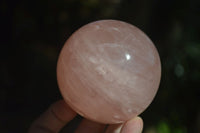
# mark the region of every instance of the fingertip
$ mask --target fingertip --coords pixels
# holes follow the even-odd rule
[[[76,114],[63,100],[59,100],[51,105],[50,106],[39,118],[34,121],[29,130],[29,133],[56,133],[60,131],[66,124],[76,116]]]
[[[50,106],[50,110],[52,110],[52,111],[58,118],[59,119],[63,122],[67,122],[74,118],[76,116],[76,112],[72,110],[69,106],[69,104],[68,106],[64,100],[60,100],[54,103]]]
[[[123,127],[121,131],[121,133],[141,133],[143,128],[143,122],[142,118],[137,116],[137,117],[134,118],[126,122]]]
[[[142,126],[143,129],[143,121],[141,117],[138,116],[134,118],[133,117],[132,122],[138,125]]]
[[[112,124],[114,125],[109,125],[107,129],[106,128],[106,133],[120,133],[123,126],[123,124]]]

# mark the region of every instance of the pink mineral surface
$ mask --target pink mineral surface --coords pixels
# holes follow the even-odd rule
[[[152,101],[158,89],[161,75],[161,67],[159,55],[152,41],[138,28],[130,24],[116,20],[102,20],[87,24],[79,29],[74,33],[71,36],[66,42],[62,49],[58,60],[57,69],[57,76],[59,88],[64,99],[69,106],[82,116],[88,119],[102,123],[111,124],[124,122],[138,115],[146,109]]]

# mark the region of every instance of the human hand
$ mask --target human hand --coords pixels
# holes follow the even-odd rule
[[[69,122],[77,115],[63,100],[60,100],[51,105],[48,110],[39,117],[32,125],[29,131],[29,133],[57,133]],[[142,131],[143,126],[143,122],[141,118],[140,117],[136,117],[124,123],[120,124],[111,125],[107,126],[104,124],[97,123],[86,119],[83,119],[81,123],[78,127],[75,133],[141,133]]]

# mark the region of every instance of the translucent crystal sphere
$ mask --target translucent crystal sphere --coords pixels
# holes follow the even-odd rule
[[[138,115],[146,109],[152,101],[158,89],[161,75],[161,66],[158,53],[152,41],[138,28],[130,24],[121,21],[113,20],[103,20],[99,21],[93,22],[82,27],[72,34],[63,47],[58,60],[57,69],[57,76],[59,88],[64,99],[71,107],[73,109],[82,116],[91,120],[107,124],[122,123]]]

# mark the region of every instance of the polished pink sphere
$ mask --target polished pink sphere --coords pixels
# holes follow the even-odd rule
[[[102,20],[87,24],[76,31],[66,42],[59,56],[57,67],[57,77],[60,90],[64,99],[71,107],[73,109],[82,116],[91,120],[107,124],[122,123],[138,115],[145,110],[152,101],[158,89],[161,75],[161,66],[158,53],[152,41],[138,28],[130,24],[121,21],[113,20]]]

